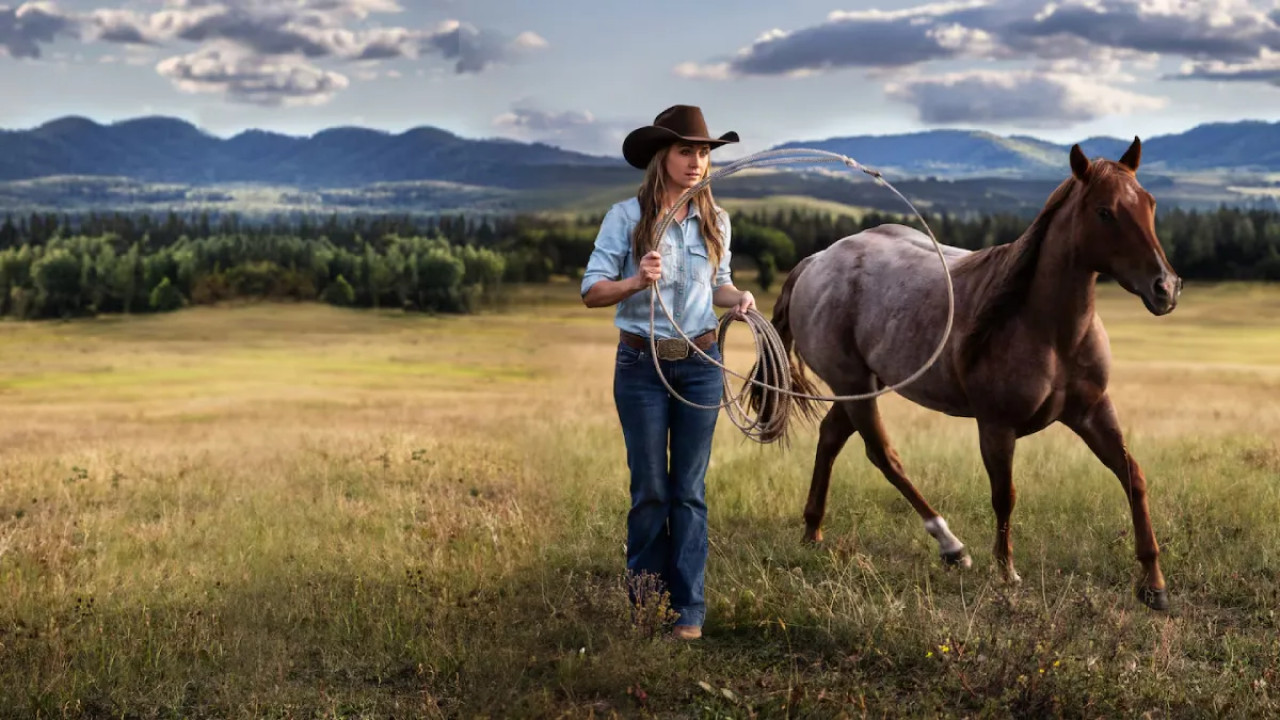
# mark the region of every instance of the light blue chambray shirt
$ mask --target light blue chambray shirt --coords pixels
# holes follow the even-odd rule
[[[701,234],[697,206],[692,204],[684,222],[671,222],[660,246],[662,273],[658,288],[662,298],[677,323],[688,337],[693,338],[716,329],[718,324],[712,300],[714,290],[730,282],[730,223],[727,212],[716,208],[724,244],[723,256],[712,278],[712,269],[706,244]],[[639,198],[633,197],[611,207],[603,220],[581,284],[583,296],[599,280],[619,280],[634,275],[638,268],[631,245],[632,232],[640,220]],[[614,323],[619,329],[645,337],[649,336],[650,294],[646,289],[618,303]],[[679,337],[659,305],[654,304],[655,335],[660,338]]]

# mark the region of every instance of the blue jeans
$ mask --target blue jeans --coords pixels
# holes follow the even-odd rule
[[[679,615],[678,624],[701,626],[705,618],[704,579],[708,550],[707,511],[704,481],[719,411],[694,409],[671,397],[659,378],[649,349],[639,350],[619,342],[615,368],[614,397],[625,440],[630,476],[631,507],[627,520],[627,567],[630,575],[655,574],[669,593],[671,609]],[[663,374],[674,390],[693,403],[712,406],[720,404],[723,385],[722,369],[692,353],[688,358],[677,361],[659,360]],[[706,353],[721,362],[717,345]]]

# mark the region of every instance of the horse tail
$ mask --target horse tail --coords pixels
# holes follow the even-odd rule
[[[808,264],[814,259],[810,256],[801,260],[787,276],[774,307],[772,324],[781,342],[783,353],[782,357],[775,357],[767,353],[758,360],[751,374],[754,380],[776,386],[780,380],[781,368],[776,365],[787,362],[793,391],[810,395],[818,395],[818,389],[806,375],[804,361],[793,350],[794,340],[790,323],[790,306],[794,285]],[[786,438],[793,403],[802,415],[810,419],[818,418],[817,401],[767,390],[752,383],[749,399],[749,408],[757,414],[759,425],[763,429],[760,438],[764,443]]]

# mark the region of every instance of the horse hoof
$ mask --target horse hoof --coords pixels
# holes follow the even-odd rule
[[[1143,604],[1154,610],[1161,611],[1166,611],[1169,607],[1168,592],[1163,588],[1156,588],[1141,586],[1136,589],[1136,596]]]
[[[972,560],[964,547],[951,552],[945,552],[941,554],[941,559],[945,566],[950,567],[958,567],[964,569],[968,569],[972,567]]]
[[[821,530],[815,530],[811,532],[806,532],[802,540],[802,544],[811,547],[819,547],[823,542],[823,535]]]

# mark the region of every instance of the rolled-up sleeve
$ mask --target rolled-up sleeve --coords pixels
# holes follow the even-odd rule
[[[620,207],[614,206],[607,213],[602,222],[590,257],[582,278],[580,293],[584,296],[592,286],[602,280],[618,280],[621,276],[629,247],[627,232],[628,222]]]
[[[731,254],[730,248],[731,234],[730,220],[727,212],[721,211],[718,214],[723,240],[723,253],[718,266],[713,288],[716,289],[731,282],[730,262]]]

